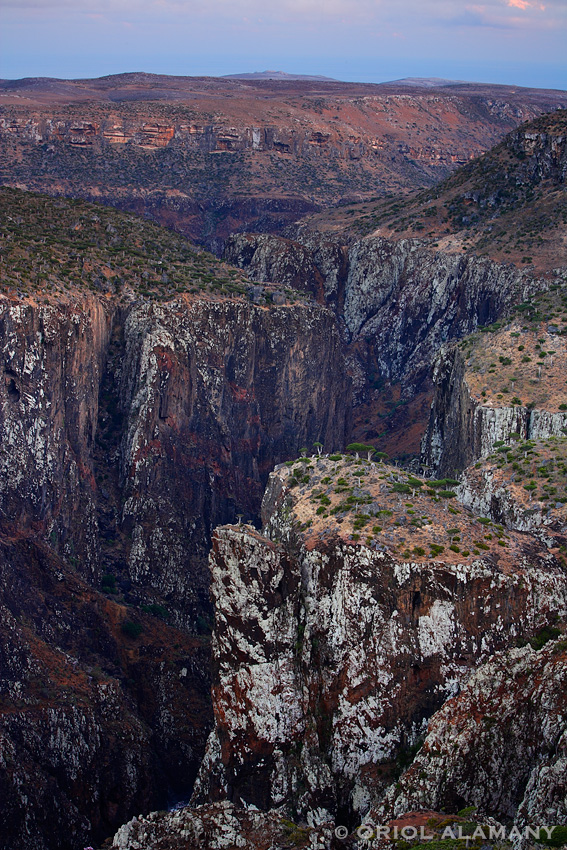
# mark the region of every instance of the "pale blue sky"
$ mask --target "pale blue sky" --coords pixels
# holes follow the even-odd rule
[[[378,82],[408,76],[429,76],[567,89],[567,0],[487,0],[481,3],[443,0],[282,0],[210,0],[206,3],[189,0],[1,0],[0,77],[12,79],[25,76],[88,77],[128,71],[197,75],[219,75],[237,72],[272,69],[311,74],[323,74],[340,79]]]

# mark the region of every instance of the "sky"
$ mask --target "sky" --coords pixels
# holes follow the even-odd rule
[[[567,89],[567,0],[487,0],[481,3],[454,0],[226,0],[4,0],[0,0],[0,79],[41,76],[75,79],[132,71],[182,75],[221,75],[270,69],[302,74],[321,74],[343,80],[379,82],[407,77],[430,77]]]

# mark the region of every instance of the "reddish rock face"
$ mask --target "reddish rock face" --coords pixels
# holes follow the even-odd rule
[[[114,602],[85,583],[70,566],[30,533],[18,533],[2,524],[0,531],[0,581],[3,593],[0,614],[0,735],[2,742],[0,793],[2,800],[2,846],[9,850],[70,850],[103,840],[136,811],[165,807],[170,797],[188,792],[199,765],[210,724],[209,677],[209,653],[207,643],[190,637],[155,617]],[[141,629],[138,637],[126,632],[122,626],[134,620]]]
[[[328,311],[311,307],[258,307],[244,302],[195,302],[188,306],[142,306],[131,311],[125,323],[125,354],[120,381],[127,424],[121,449],[125,500],[122,518],[132,540],[127,567],[133,583],[152,588],[191,617],[206,604],[208,583],[206,561],[211,531],[225,516],[234,520],[238,511],[250,519],[258,515],[263,488],[273,463],[298,453],[301,446],[318,440],[331,449],[341,444],[346,435],[349,404],[348,381],[333,317]]]
[[[498,654],[472,677],[459,696],[451,700],[431,719],[423,748],[396,786],[390,789],[382,806],[374,814],[375,821],[416,808],[438,807],[447,811],[455,811],[465,805],[478,807],[479,813],[489,813],[504,820],[512,818],[521,830],[527,825],[546,825],[564,822],[567,815],[565,804],[565,722],[567,667],[566,641],[560,639],[535,652],[530,646]]]
[[[314,210],[349,199],[358,200],[430,185],[493,145],[522,122],[566,104],[566,93],[484,86],[446,87],[433,91],[402,85],[381,86],[334,82],[239,81],[222,79],[171,78],[148,75],[123,75],[88,81],[6,81],[0,86],[3,104],[0,119],[0,174],[3,183],[43,191],[89,198],[145,214],[217,250],[232,231],[276,232]]]

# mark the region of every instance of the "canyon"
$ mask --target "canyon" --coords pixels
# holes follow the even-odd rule
[[[180,847],[356,847],[359,823],[393,821],[418,808],[452,818],[473,805],[477,818],[525,827],[544,817],[563,824],[563,696],[565,671],[567,420],[564,386],[567,273],[564,268],[532,267],[437,247],[431,240],[315,228],[316,216],[288,226],[284,233],[228,233],[215,243],[220,259],[147,220],[93,203],[0,189],[0,345],[2,353],[0,489],[1,601],[0,710],[6,850],[70,850],[82,842],[121,848]],[[17,121],[2,137],[14,162],[18,144],[43,157],[43,142],[63,158],[84,149],[162,152],[176,143],[165,124],[138,125],[126,141],[110,140],[92,112],[88,124],[31,124],[30,137]],[[58,109],[66,96],[75,110],[105,108],[105,98],[139,107],[148,81],[135,75],[126,79],[76,83],[67,92],[38,80],[26,84],[37,111]],[[540,180],[547,143],[559,162],[554,134],[534,144],[527,171]],[[355,438],[383,451],[376,462],[344,447]],[[200,97],[220,97],[217,82],[199,81]],[[4,95],[17,101],[23,88],[2,86]],[[329,99],[335,84],[317,81]],[[270,82],[265,101],[281,97]],[[184,104],[187,93],[163,98]]]
[[[376,85],[305,80],[259,80],[171,77],[139,73],[118,75],[92,80],[70,81],[35,78],[0,82],[0,183],[24,189],[82,198],[136,212],[175,229],[219,254],[230,233],[242,231],[275,232],[320,208],[431,185],[491,147],[518,124],[567,105],[566,92],[475,84],[447,85],[431,89],[396,83]]]

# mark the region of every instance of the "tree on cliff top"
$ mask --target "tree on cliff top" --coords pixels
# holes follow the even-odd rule
[[[367,453],[367,459],[370,461],[372,457],[376,452],[376,449],[372,446],[360,443],[352,443],[347,446],[346,450],[350,452],[354,452],[358,460],[360,453]]]

